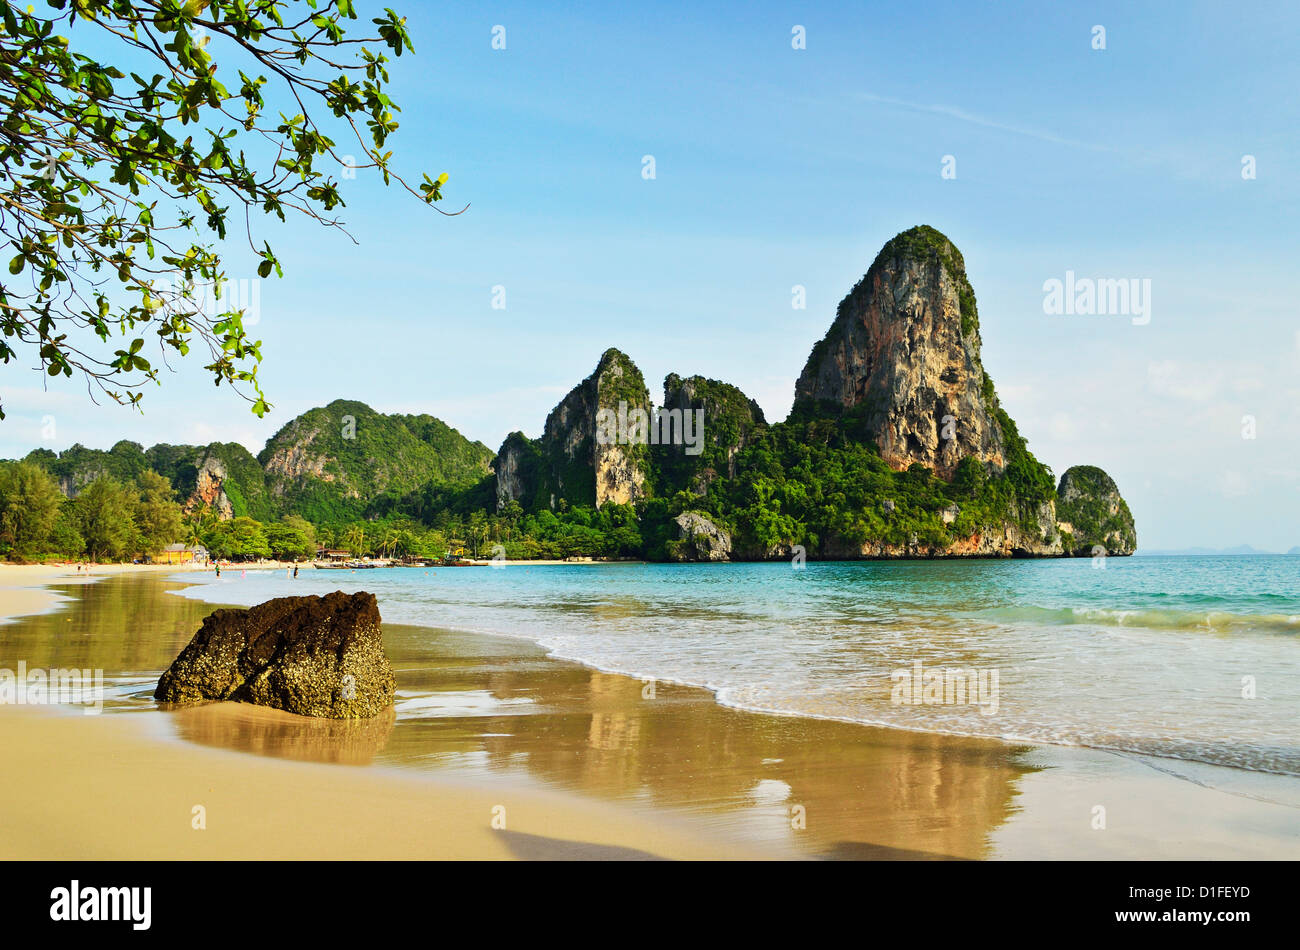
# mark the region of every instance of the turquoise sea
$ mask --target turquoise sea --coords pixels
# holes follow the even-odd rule
[[[609,564],[302,572],[296,580],[279,571],[224,570],[222,578],[184,574],[182,595],[218,603],[250,604],[289,594],[366,590],[377,594],[384,621],[529,639],[564,657],[607,671],[707,687],[726,705],[790,715],[831,718],[899,728],[1083,746],[1199,761],[1265,772],[1300,775],[1300,557],[1138,557],[1130,558],[996,561],[836,562],[695,565]],[[915,701],[900,702],[899,685],[918,672],[971,671],[971,693],[916,690]],[[977,681],[994,702],[973,703]],[[399,717],[403,701],[419,707],[419,697],[399,696]]]

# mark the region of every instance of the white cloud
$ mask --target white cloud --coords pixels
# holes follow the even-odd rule
[[[1205,402],[1216,396],[1222,384],[1223,374],[1221,370],[1201,367],[1188,367],[1171,360],[1149,362],[1147,369],[1148,388],[1154,393],[1188,401]]]
[[[980,126],[1069,147],[1109,152],[1116,151],[1111,147],[1064,137],[1051,132],[999,121],[965,111],[956,107],[940,104],[926,104],[870,93],[858,93],[857,99],[945,117]]]

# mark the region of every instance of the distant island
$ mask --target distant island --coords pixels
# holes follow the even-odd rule
[[[151,556],[167,543],[182,542],[224,558],[310,558],[322,546],[358,555],[477,556],[492,550],[510,559],[592,557],[685,561],[884,558],[1128,556],[1138,547],[1134,520],[1114,481],[1098,467],[1074,465],[1059,480],[1031,454],[982,367],[977,301],[959,250],[936,229],[919,225],[891,239],[840,305],[830,328],[805,361],[788,419],[769,424],[757,403],[731,384],[699,376],[665,378],[662,406],[654,407],[641,372],[624,352],[608,348],[593,371],[553,408],[538,439],[511,432],[496,453],[430,415],[382,415],[361,402],[340,400],[306,412],[280,429],[256,457],[239,444],[141,446],[125,440],[106,451],[74,446],[59,454],[44,448],[0,467],[0,554],[17,559]]]

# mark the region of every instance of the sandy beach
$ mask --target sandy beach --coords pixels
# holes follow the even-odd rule
[[[65,710],[0,705],[0,742],[17,768],[41,779],[8,785],[0,806],[8,830],[0,847],[4,859],[232,859],[254,857],[270,859],[697,859],[715,856],[723,845],[661,818],[655,821],[571,795],[514,784],[461,784],[224,752],[203,745],[161,741],[129,717],[89,717]],[[58,566],[0,566],[0,622],[57,609],[62,598],[44,585],[52,580],[85,585],[93,576],[175,574],[175,566],[97,565],[90,577]],[[216,703],[203,709],[201,721],[209,725],[249,717],[271,729],[288,722],[291,727],[330,726],[271,710]],[[764,857],[758,849],[742,849],[735,857]],[[201,830],[195,807],[203,808]]]
[[[7,830],[0,851],[4,859],[428,859],[705,858],[719,855],[723,845],[661,819],[642,818],[620,809],[545,790],[463,784],[256,757],[159,741],[141,733],[127,717],[79,717],[0,707],[0,741],[14,762],[34,780],[8,784],[1,806]],[[760,857],[762,852],[750,848],[733,856]]]
[[[214,606],[174,596],[176,569],[129,568],[88,580],[50,568],[0,568],[0,666],[102,667],[108,686],[105,713],[88,717],[76,708],[0,707],[0,735],[14,773],[26,777],[0,791],[1,855],[32,858],[823,858],[878,859],[1091,858],[1296,858],[1300,792],[1293,778],[1149,757],[885,729],[807,718],[770,716],[721,707],[706,690],[661,684],[649,703],[640,681],[558,660],[524,641],[388,624],[383,635],[399,683],[395,713],[362,723],[312,720],[241,704],[213,704],[166,713],[151,703],[151,685]],[[1106,812],[1105,828],[1095,826],[1098,805]]]

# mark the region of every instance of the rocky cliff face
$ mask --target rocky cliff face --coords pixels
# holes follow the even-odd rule
[[[183,506],[187,513],[196,509],[207,508],[213,510],[221,520],[227,520],[233,517],[233,507],[222,486],[227,477],[227,472],[220,459],[210,456],[203,460],[197,471],[195,489]]]
[[[237,443],[213,443],[195,451],[193,458],[193,481],[172,481],[182,491],[183,505],[187,512],[207,506],[221,519],[246,516],[269,521],[273,516],[273,505],[267,491],[264,472],[257,461],[245,447]],[[185,483],[193,484],[188,495],[183,494]]]
[[[675,560],[712,562],[730,560],[733,544],[730,534],[721,529],[703,513],[687,510],[674,519],[678,534],[678,541],[669,548],[669,556]]]
[[[822,548],[819,557],[836,559],[939,559],[968,557],[999,558],[1056,557],[1070,554],[1063,544],[1063,536],[1055,527],[1055,503],[1048,501],[1032,507],[1020,517],[995,526],[982,526],[949,542],[923,541],[914,536],[904,543],[873,541],[855,544],[836,537],[829,538]],[[770,557],[785,557],[788,553],[783,549]]]
[[[656,455],[661,468],[666,471],[668,484],[703,494],[708,482],[719,473],[734,478],[738,454],[750,443],[752,434],[766,423],[761,407],[735,386],[698,375],[685,378],[670,373],[664,380],[663,410],[681,415],[682,420],[693,418],[699,425],[695,445],[665,444]]]
[[[1136,550],[1137,536],[1133,517],[1114,480],[1101,469],[1091,466],[1073,466],[1064,473],[1060,482],[1056,508],[1057,526],[1063,537],[1067,553],[1082,557],[1100,554],[1117,555],[1130,555]]]
[[[273,479],[273,490],[276,495],[284,495],[284,483],[307,476],[311,476],[327,481],[334,481],[334,474],[327,470],[327,464],[334,460],[326,454],[315,451],[313,444],[320,433],[320,428],[296,426],[288,438],[281,438],[278,445],[269,453],[263,464],[264,472]]]
[[[611,442],[593,439],[593,462],[595,473],[596,504],[598,508],[606,502],[621,504],[633,503],[646,497],[647,444]],[[622,414],[625,406],[627,411],[640,410],[649,414],[653,407],[642,375],[630,359],[618,350],[606,350],[593,377],[595,408]],[[563,426],[557,421],[555,431],[548,418],[547,433],[560,437]],[[585,436],[593,415],[583,416],[580,425]],[[565,442],[572,445],[573,433],[564,433]]]
[[[524,504],[536,487],[535,461],[537,453],[535,446],[522,432],[516,431],[507,436],[492,463],[491,468],[495,475],[497,504],[498,510],[504,509],[509,502],[514,501]]]
[[[498,508],[516,500],[525,507],[556,507],[561,500],[571,505],[625,504],[640,501],[648,495],[649,444],[630,438],[597,439],[598,413],[605,409],[624,421],[635,409],[649,414],[653,408],[641,373],[626,355],[612,348],[604,352],[595,371],[566,395],[547,417],[542,437],[534,442],[516,432],[507,437],[494,461]]]
[[[841,303],[828,333],[814,348],[797,383],[794,416],[832,415],[873,442],[885,462],[898,472],[918,464],[951,483],[964,459],[975,459],[982,471],[978,479],[1003,477],[1016,496],[1003,525],[969,525],[956,502],[939,513],[943,524],[951,529],[952,541],[856,542],[834,537],[823,539],[822,557],[1092,556],[1100,546],[1113,555],[1132,554],[1137,545],[1133,519],[1113,480],[1102,470],[1084,465],[1070,469],[1053,492],[1048,469],[1031,456],[1013,421],[1003,411],[981,361],[979,321],[975,297],[960,252],[944,235],[925,225],[897,235],[883,247],[866,274]],[[883,501],[885,520],[893,514],[893,501]]]
[[[841,302],[830,330],[813,350],[796,385],[795,403],[843,412],[855,409],[886,461],[899,471],[916,462],[949,479],[961,458],[971,455],[996,472],[1005,466],[1002,433],[993,414],[991,383],[987,383],[980,357],[980,333],[975,300],[960,252],[938,231],[923,225],[902,233],[886,244],[865,276]]]

